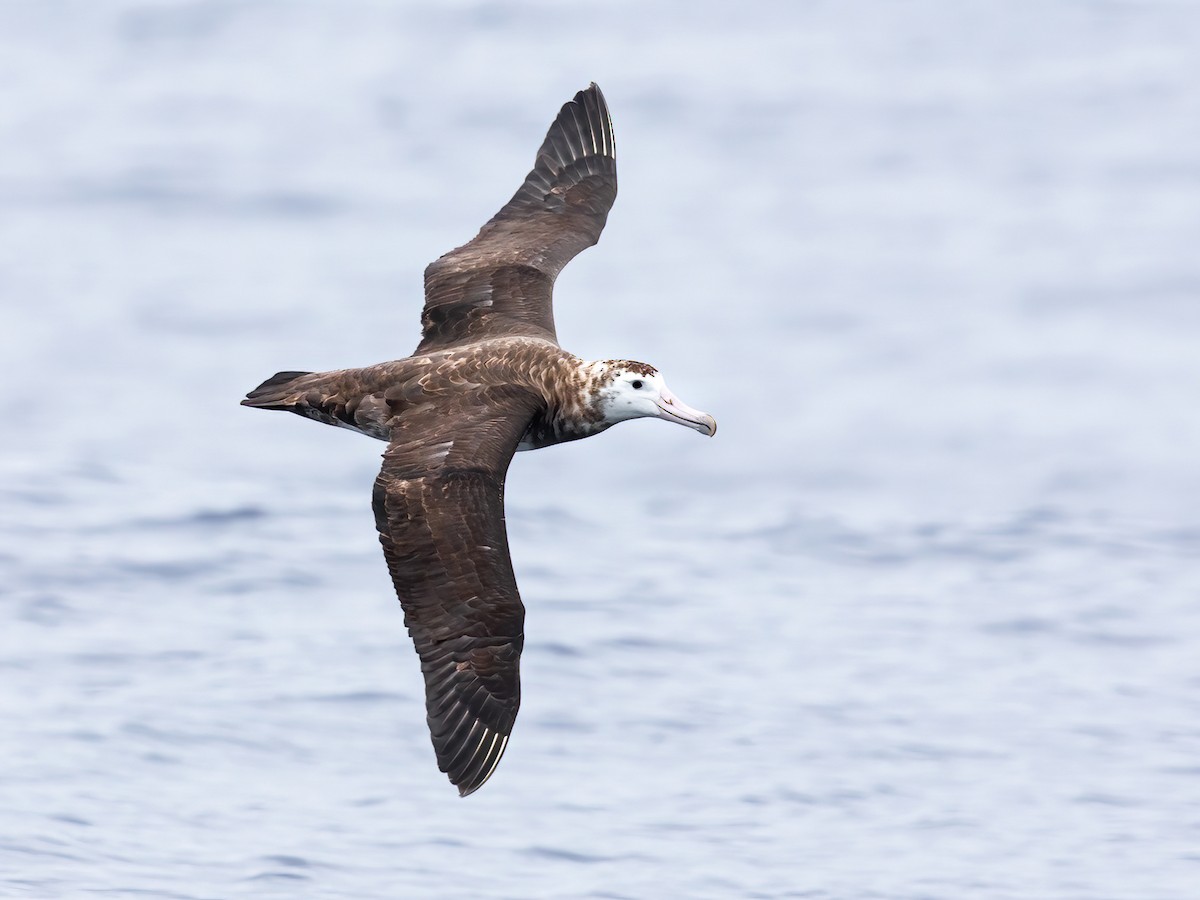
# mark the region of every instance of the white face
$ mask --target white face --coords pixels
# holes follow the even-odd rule
[[[618,363],[609,365],[608,373],[611,380],[600,392],[600,403],[605,421],[609,424],[641,417],[654,417],[684,425],[710,436],[716,433],[716,422],[712,416],[687,406],[670,392],[662,376],[651,367],[640,364],[625,366]]]

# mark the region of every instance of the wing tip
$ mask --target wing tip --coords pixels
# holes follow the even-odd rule
[[[556,170],[588,157],[616,159],[615,137],[609,109],[603,94],[597,83],[593,81],[563,105],[548,132],[539,153],[539,160],[548,159],[554,162]]]
[[[596,149],[598,154],[616,160],[615,137],[611,117],[605,97],[598,84],[592,80],[589,87],[576,96],[584,101],[585,109],[589,109],[589,121],[591,121],[590,106],[594,106],[597,117],[595,121],[591,122],[594,133],[594,139],[598,141]],[[586,102],[589,97],[593,101],[590,105]]]
[[[507,746],[509,739],[509,735],[485,727],[485,733],[477,749],[464,765],[447,774],[450,781],[458,789],[460,798],[469,796],[485,784],[495,772]],[[484,752],[479,752],[490,735],[491,741]]]
[[[591,81],[586,88],[579,91],[574,99],[578,101],[590,94],[595,96],[600,105],[606,106],[603,93],[598,85],[595,81]]]

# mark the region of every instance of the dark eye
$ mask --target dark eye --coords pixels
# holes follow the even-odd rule
[[[641,389],[643,386],[643,382],[641,379],[632,381],[632,387],[635,389]]]

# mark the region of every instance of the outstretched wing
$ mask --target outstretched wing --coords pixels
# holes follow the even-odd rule
[[[516,194],[481,230],[473,240],[438,259],[425,270],[426,301],[422,316],[423,336],[418,354],[490,337],[530,335],[556,341],[552,307],[552,284],[563,267],[584,249],[597,243],[617,193],[614,136],[608,110],[599,88],[594,83],[562,107],[538,153],[535,165]]]
[[[510,561],[503,511],[504,478],[515,449],[537,410],[536,399],[511,389],[494,389],[408,410],[397,423],[373,492],[373,506],[387,564],[404,611],[405,622],[420,657],[426,688],[427,718],[439,765],[464,796],[479,788],[495,770],[507,743],[519,707],[519,659],[522,647],[524,612]]]

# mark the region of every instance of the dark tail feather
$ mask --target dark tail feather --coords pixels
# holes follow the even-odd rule
[[[246,398],[241,401],[241,405],[258,408],[273,409],[286,409],[290,407],[282,401],[293,391],[295,380],[313,373],[300,371],[286,371],[277,373],[247,394]]]

